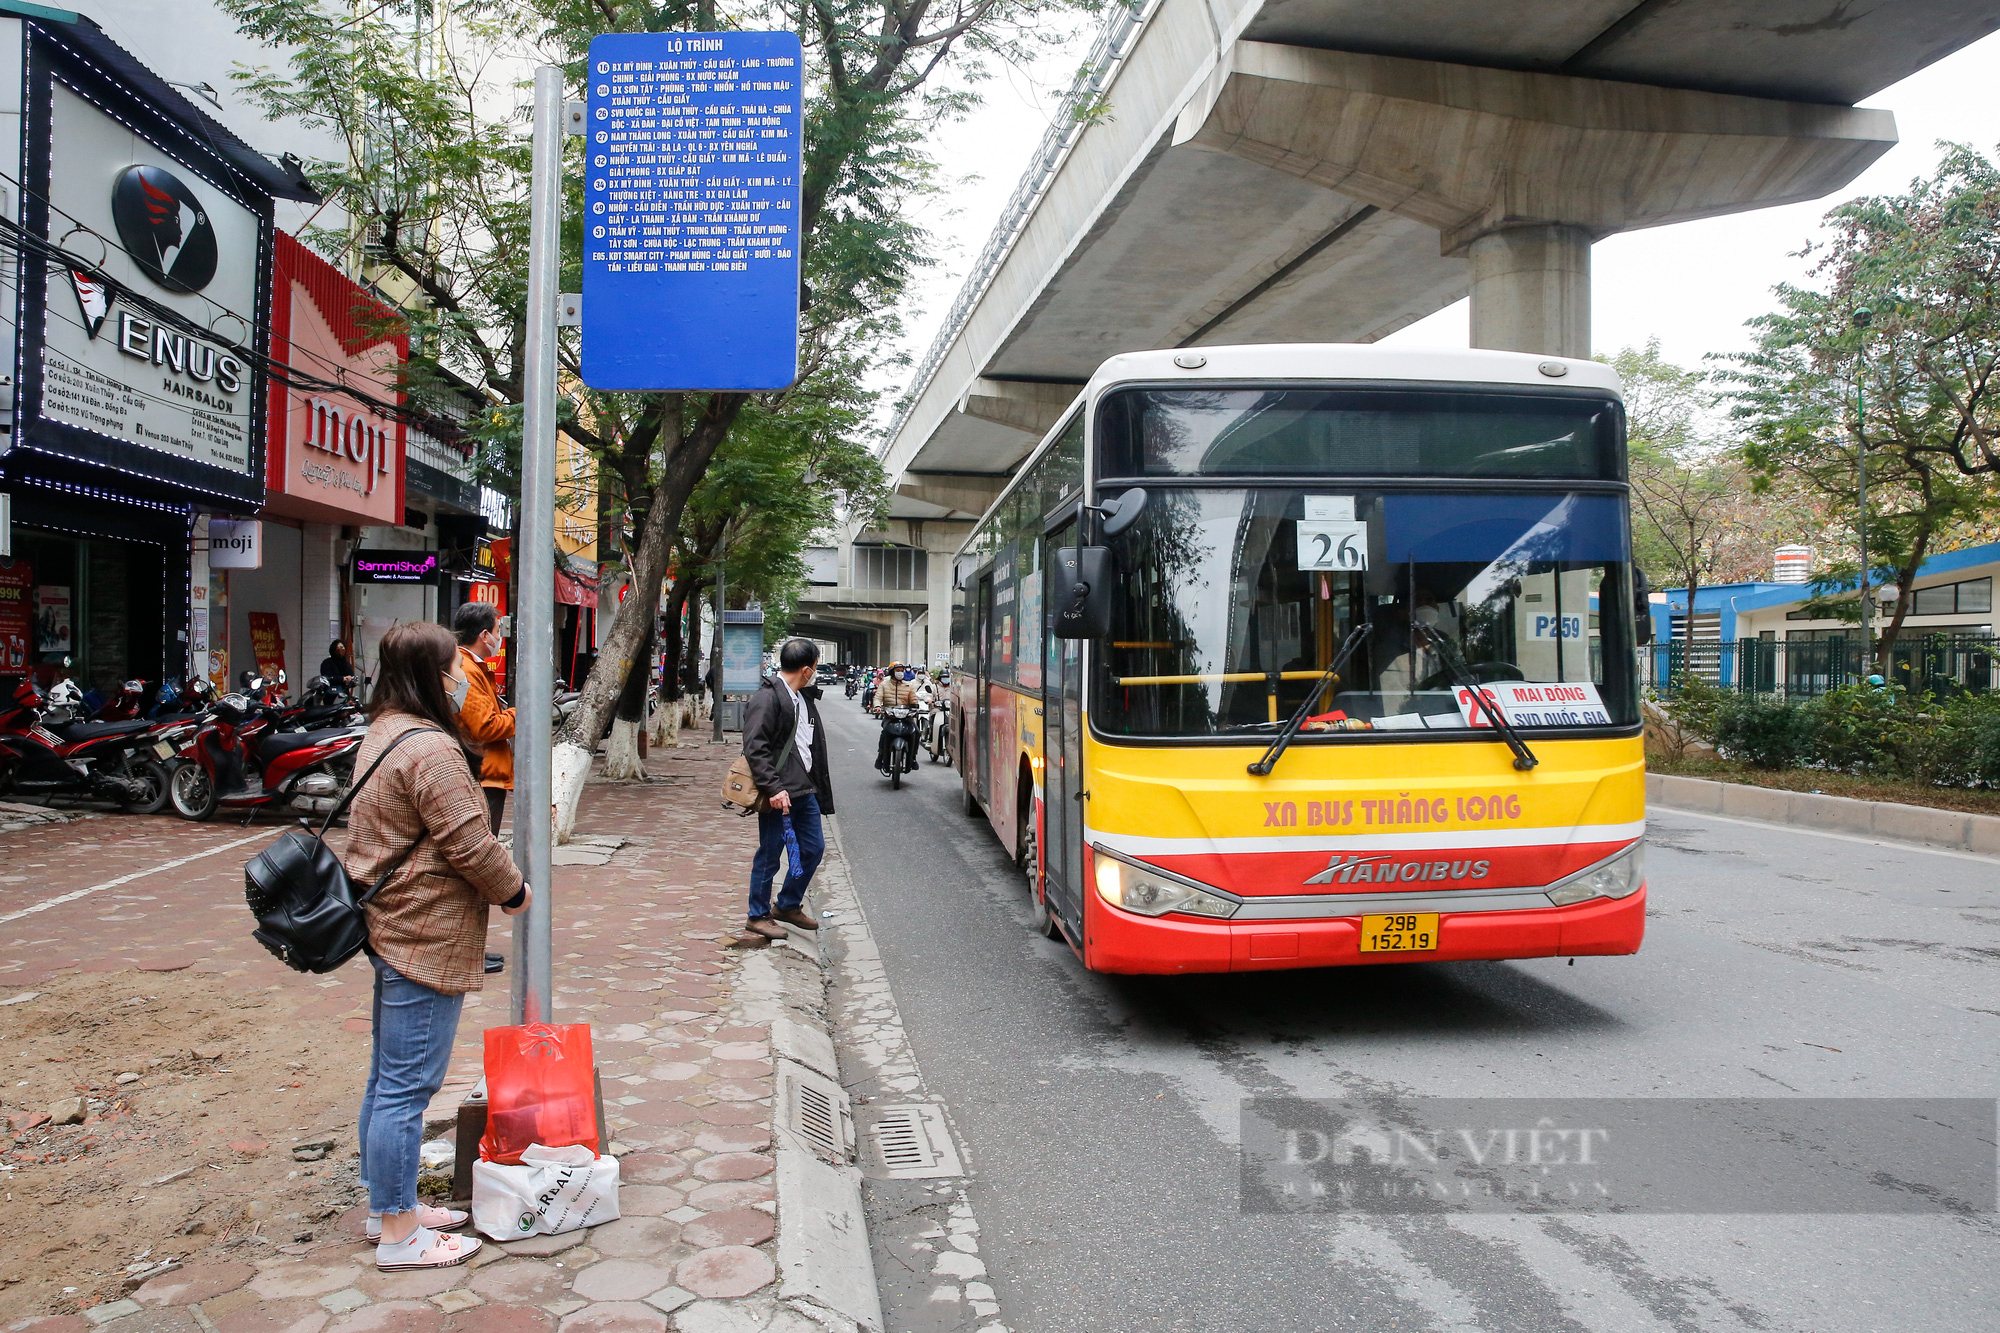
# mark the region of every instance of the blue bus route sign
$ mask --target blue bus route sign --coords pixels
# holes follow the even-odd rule
[[[802,131],[801,42],[794,32],[678,33],[598,35],[589,46],[585,140],[582,367],[585,384],[601,390],[776,390],[796,379],[800,280],[799,229]]]

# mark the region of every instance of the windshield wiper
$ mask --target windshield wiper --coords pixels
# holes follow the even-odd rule
[[[1485,713],[1494,728],[1513,752],[1515,769],[1521,771],[1532,770],[1539,761],[1506,718],[1502,709],[1484,693],[1479,681],[1461,661],[1444,636],[1434,626],[1418,621],[1414,625],[1429,641],[1458,685],[1469,692],[1477,707]]]
[[[1373,628],[1372,624],[1363,623],[1352,630],[1327,668],[1309,690],[1299,706],[1287,721],[1283,730],[1260,760],[1247,765],[1247,772],[1256,776],[1268,776],[1309,713],[1312,705],[1329,681],[1336,677]]]

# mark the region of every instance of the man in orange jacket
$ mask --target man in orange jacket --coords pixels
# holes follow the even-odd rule
[[[491,827],[497,834],[508,791],[514,786],[512,745],[516,723],[515,709],[502,706],[495,675],[485,660],[497,655],[504,641],[497,628],[497,610],[489,603],[467,602],[454,613],[453,627],[467,684],[462,695],[454,694],[459,729],[469,751],[482,761],[478,777],[486,798]]]

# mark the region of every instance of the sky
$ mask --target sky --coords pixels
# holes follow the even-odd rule
[[[1773,285],[1805,278],[1805,261],[1794,257],[1832,206],[1859,195],[1899,192],[1936,166],[1938,139],[1966,142],[1992,155],[2000,145],[2000,100],[1993,91],[2000,74],[2000,35],[1996,33],[1861,103],[1895,112],[1900,142],[1846,188],[1817,201],[1621,234],[1597,243],[1593,252],[1593,345],[1603,355],[1657,338],[1667,359],[1695,367],[1706,353],[1742,350],[1749,345],[1744,321],[1769,309]],[[1050,120],[1051,113],[1094,36],[1094,25],[1029,71],[1006,70],[984,86],[985,105],[965,121],[945,127],[933,137],[933,149],[946,177],[959,181],[944,198],[926,202],[919,220],[940,239],[943,262],[917,283],[907,345],[913,360],[922,357]],[[1462,348],[1468,345],[1468,305],[1463,300],[1389,337],[1387,344]]]

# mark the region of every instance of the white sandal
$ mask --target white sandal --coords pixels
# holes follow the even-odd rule
[[[441,1234],[427,1227],[420,1227],[406,1241],[392,1244],[378,1244],[376,1258],[379,1271],[399,1271],[451,1267],[466,1263],[483,1248],[483,1242],[472,1237]]]
[[[418,1225],[439,1232],[456,1231],[464,1227],[469,1220],[468,1213],[437,1206],[420,1205],[418,1209]],[[379,1243],[381,1238],[382,1222],[380,1214],[370,1214],[367,1219],[365,1229],[367,1241]]]

